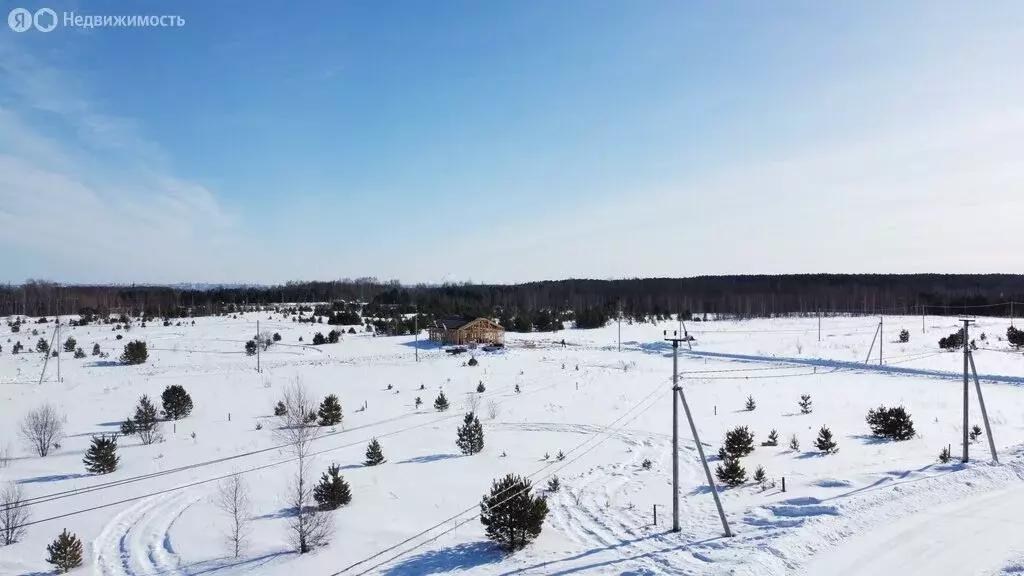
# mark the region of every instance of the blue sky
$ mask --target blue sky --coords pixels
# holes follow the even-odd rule
[[[462,280],[508,282],[567,277],[682,276],[727,273],[840,272],[1020,272],[1024,267],[1024,192],[1024,77],[1019,64],[1024,42],[1024,4],[987,2],[984,10],[946,2],[706,2],[648,1],[382,2],[312,1],[283,5],[223,0],[45,2],[3,1],[4,14],[16,6],[89,15],[168,14],[184,17],[183,27],[0,32],[0,282],[38,278],[71,282],[272,282],[366,276],[416,281]],[[964,217],[972,223],[972,242],[961,243],[952,237]]]

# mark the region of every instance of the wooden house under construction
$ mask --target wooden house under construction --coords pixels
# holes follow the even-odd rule
[[[504,344],[504,329],[501,325],[487,318],[478,318],[471,320],[455,317],[451,317],[434,321],[428,328],[429,340],[442,344],[462,345],[475,343],[482,344]]]

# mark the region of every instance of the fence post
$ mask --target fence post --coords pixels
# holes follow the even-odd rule
[[[786,491],[786,484],[785,477],[782,477],[782,492],[785,493]]]

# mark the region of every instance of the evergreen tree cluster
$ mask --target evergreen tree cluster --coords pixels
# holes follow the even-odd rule
[[[947,350],[954,350],[963,348],[964,344],[965,334],[963,327],[955,333],[954,333],[942,338],[938,342],[940,349]]]
[[[866,419],[874,437],[884,438],[901,441],[913,438],[915,434],[912,419],[903,406],[888,408],[880,405],[877,409],[869,409]]]
[[[1017,348],[1024,347],[1024,330],[1021,330],[1013,326],[1009,326],[1006,334],[1009,344]]]
[[[727,432],[723,445],[719,452],[719,456],[722,461],[716,468],[715,472],[718,479],[726,485],[733,487],[743,484],[746,480],[746,472],[740,463],[740,458],[749,454],[754,451],[754,436],[746,426],[739,426]]]
[[[121,363],[131,365],[135,365],[145,363],[148,358],[148,351],[146,341],[136,340],[126,344],[120,359]]]

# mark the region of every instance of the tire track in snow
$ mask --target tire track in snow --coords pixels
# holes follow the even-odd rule
[[[187,509],[202,497],[183,493],[148,498],[121,512],[106,526],[94,543],[94,557],[95,573],[101,576],[173,576],[180,575],[178,556],[172,545],[169,532],[173,525]]]

